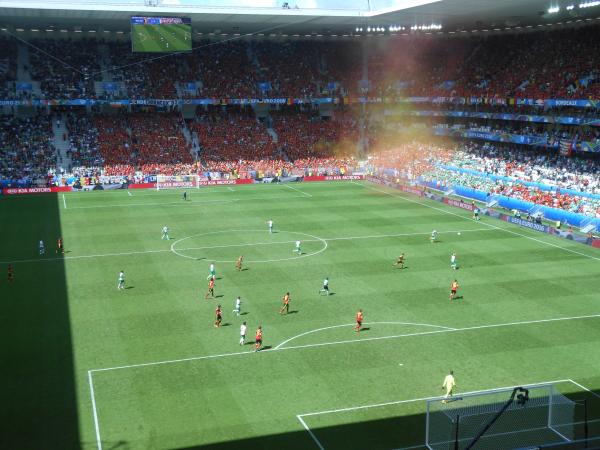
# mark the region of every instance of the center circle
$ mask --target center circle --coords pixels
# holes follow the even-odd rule
[[[239,255],[244,255],[244,262],[251,263],[264,263],[285,261],[314,256],[326,250],[328,245],[325,239],[307,233],[281,230],[271,233],[264,229],[262,230],[226,230],[195,234],[175,241],[171,246],[171,251],[178,256],[188,259],[197,260],[206,260],[221,263],[235,263]],[[294,253],[296,241],[301,241],[301,254]],[[282,256],[286,254],[293,256]]]

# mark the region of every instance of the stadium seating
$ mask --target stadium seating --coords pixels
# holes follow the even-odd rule
[[[50,116],[40,115],[26,118],[18,118],[11,116],[0,116],[0,179],[3,183],[18,182],[25,182],[32,184],[38,181],[47,179],[49,171],[56,166],[56,151],[52,143],[52,128]]]

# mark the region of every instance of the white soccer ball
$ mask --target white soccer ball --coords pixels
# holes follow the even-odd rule
[[[459,232],[456,234],[460,236],[462,234]]]

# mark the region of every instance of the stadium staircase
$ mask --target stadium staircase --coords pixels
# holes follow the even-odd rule
[[[19,42],[17,50],[17,81],[31,82],[31,76],[28,69],[30,66],[29,48],[25,45]]]
[[[594,232],[597,230],[598,226],[595,219],[591,218],[590,218],[581,222],[580,227],[580,232],[588,234],[586,233]]]
[[[195,160],[197,160],[199,156],[200,150],[198,135],[194,130],[193,134],[188,127],[184,119],[183,124],[181,129],[187,144],[190,146],[190,152]]]
[[[110,54],[110,50],[107,44],[100,42],[98,45],[99,63],[102,77],[102,81],[106,82],[110,82],[114,80],[113,75],[110,69],[110,63],[111,59]]]
[[[69,139],[68,130],[66,124],[66,115],[64,115],[56,116],[52,117],[53,144],[57,152],[57,168],[61,169],[61,167],[67,171],[70,170],[72,162],[70,157],[66,154],[69,149]],[[59,124],[57,119],[61,120]],[[65,139],[62,139],[64,135]]]
[[[278,136],[274,128],[273,128],[270,127],[266,128],[267,133],[270,135],[274,143],[278,143]]]

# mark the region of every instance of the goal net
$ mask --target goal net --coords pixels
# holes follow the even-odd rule
[[[157,190],[169,189],[184,188],[199,188],[200,186],[199,179],[200,181],[199,175],[157,175],[156,184]]]
[[[559,392],[552,383],[518,388],[505,388],[455,396],[448,399],[441,397],[426,401],[426,447],[431,450],[443,450],[466,449],[491,450],[524,449],[553,443],[568,442],[574,440],[574,425],[575,403]]]

